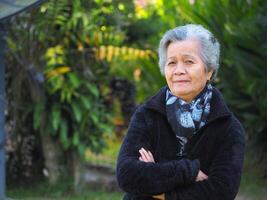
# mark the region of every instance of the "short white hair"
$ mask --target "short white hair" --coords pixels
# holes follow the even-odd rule
[[[164,69],[166,64],[167,56],[167,51],[169,44],[178,41],[182,41],[190,39],[195,39],[200,43],[201,47],[200,52],[200,56],[205,65],[206,71],[213,71],[213,74],[211,80],[214,80],[217,74],[219,68],[220,46],[218,41],[211,32],[200,25],[192,24],[188,24],[186,25],[177,27],[173,29],[167,31],[163,36],[160,42],[159,47],[158,53],[159,57],[159,65],[161,73],[164,75]]]

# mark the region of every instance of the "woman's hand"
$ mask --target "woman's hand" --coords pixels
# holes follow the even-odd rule
[[[153,195],[153,198],[163,200],[165,200],[165,194],[163,193],[164,194],[157,195]]]
[[[150,162],[155,163],[154,157],[153,156],[151,152],[146,150],[143,148],[142,147],[139,151],[140,155],[139,160],[145,162]],[[157,195],[153,195],[153,198],[163,200],[165,200],[165,194],[163,193],[164,194]]]
[[[139,158],[140,161],[147,162],[151,162],[155,163],[154,158],[151,152],[149,151],[147,151],[143,148],[142,147],[139,151],[139,152],[141,156]]]
[[[200,170],[199,170],[198,174],[196,178],[196,182],[201,181],[207,180],[208,178],[208,176]]]

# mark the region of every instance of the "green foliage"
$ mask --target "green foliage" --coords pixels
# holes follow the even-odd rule
[[[94,28],[89,22],[90,16],[83,9],[80,1],[73,1],[72,3],[64,1],[51,1],[40,9],[45,13],[45,18],[40,26],[37,26],[39,30],[43,30],[44,25],[48,25],[53,30],[57,29],[57,37],[52,38],[53,42],[56,46],[48,47],[44,56],[46,65],[43,71],[46,77],[45,88],[48,94],[46,100],[42,102],[44,110],[40,112],[39,106],[36,107],[34,116],[44,117],[41,113],[46,112],[45,120],[46,122],[44,133],[49,133],[58,135],[60,141],[65,149],[76,148],[82,156],[88,146],[94,151],[98,151],[102,149],[104,144],[102,137],[103,133],[108,134],[112,133],[111,117],[104,105],[104,99],[99,88],[103,84],[107,84],[105,81],[101,82],[92,76],[102,76],[96,70],[92,69],[90,65],[76,61],[85,55],[84,51],[80,46],[85,38],[88,31],[94,30]],[[52,39],[49,35],[43,35],[41,38],[43,43]],[[87,69],[93,74],[89,77],[85,73]],[[43,130],[42,123],[34,126]],[[79,48],[73,53],[73,44]],[[36,119],[37,123],[42,120]],[[54,4],[60,3],[58,7]],[[69,33],[72,33],[71,37],[69,37]],[[93,48],[88,45],[87,48]]]
[[[51,0],[42,5],[40,9],[13,21],[14,26],[10,31],[8,42],[14,57],[18,59],[12,63],[18,66],[21,62],[22,70],[26,71],[30,68],[34,80],[33,84],[26,85],[30,94],[39,93],[36,98],[20,99],[28,113],[23,116],[31,121],[35,131],[44,134],[51,134],[66,149],[75,149],[83,156],[88,147],[94,151],[100,151],[104,145],[103,135],[113,132],[113,125],[111,120],[110,93],[109,84],[114,76],[123,75],[114,67],[117,63],[126,62],[130,69],[134,69],[133,65],[137,63],[139,58],[146,62],[153,55],[152,51],[129,46],[125,44],[126,34],[122,29],[127,26],[126,22],[130,20],[133,6],[132,2],[92,1],[77,0],[73,1],[59,0]],[[29,52],[20,47],[30,46],[36,44],[32,46],[33,50],[28,47]],[[17,80],[13,79],[14,84],[22,85]],[[43,80],[35,80],[37,76],[41,76]],[[125,72],[129,75],[129,70],[124,68]],[[22,27],[28,27],[27,32]],[[21,79],[25,81],[27,75]],[[33,85],[35,91],[31,90]]]

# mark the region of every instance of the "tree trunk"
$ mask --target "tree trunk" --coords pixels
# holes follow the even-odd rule
[[[74,151],[73,150],[72,156],[73,154],[73,171],[74,183],[74,187],[75,193],[79,194],[80,193],[82,189],[84,184],[83,183],[83,177],[82,179],[83,173],[83,167],[82,162],[78,153]]]
[[[47,174],[49,183],[51,184],[55,184],[59,179],[61,174],[60,163],[61,151],[62,151],[59,144],[52,138],[52,136],[47,133],[42,133],[41,136],[42,143],[43,149],[43,153],[45,160],[45,166],[48,173]]]

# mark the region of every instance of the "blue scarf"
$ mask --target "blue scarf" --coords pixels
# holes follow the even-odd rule
[[[173,95],[169,89],[166,92],[166,107],[167,117],[168,121],[176,135],[179,142],[178,156],[184,156],[185,145],[191,137],[195,134],[197,130],[205,125],[207,121],[207,118],[210,112],[210,101],[212,97],[212,93],[213,87],[208,83],[202,91],[193,101],[189,103]]]

